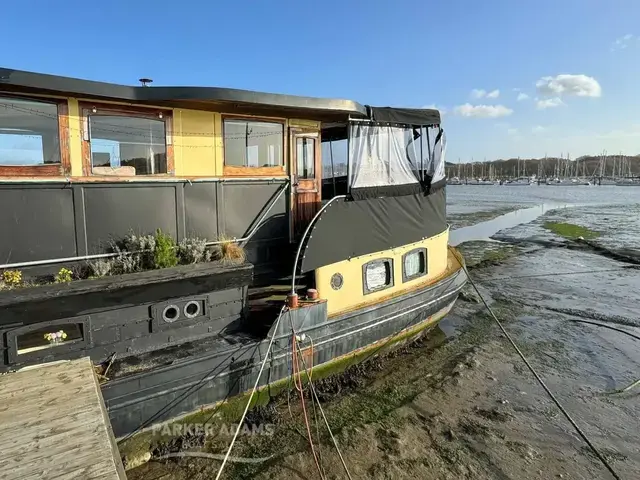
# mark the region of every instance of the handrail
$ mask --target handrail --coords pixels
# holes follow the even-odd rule
[[[117,253],[109,253],[70,257],[31,261],[6,264],[0,265],[0,269],[20,268],[25,267],[47,265],[59,263],[92,260],[111,258],[121,255],[131,255],[137,253],[142,253],[148,250],[141,250],[137,251],[124,251]],[[285,191],[289,181],[287,180],[282,186],[280,191],[256,223],[254,227],[247,236],[239,239],[232,239],[231,241],[239,243],[246,242],[251,239],[261,225],[264,218],[270,211]],[[207,242],[206,246],[218,245],[229,242],[226,240],[224,241],[217,241]]]
[[[295,285],[297,265],[299,260],[299,258],[304,241],[311,228],[317,219],[320,215],[334,200],[342,198],[346,198],[346,195],[340,195],[332,198],[317,212],[308,225],[300,240],[295,259],[293,267],[291,296],[296,294]]]
[[[280,198],[285,191],[290,182],[288,179],[286,182],[284,182],[280,190],[277,195],[265,211],[261,216],[256,222],[255,226],[246,237],[236,240],[237,243],[244,243],[248,242],[257,231],[260,226],[262,225],[262,221],[271,210]],[[225,242],[214,242],[216,243],[211,243],[211,245],[218,244]],[[207,245],[210,245],[208,242]]]

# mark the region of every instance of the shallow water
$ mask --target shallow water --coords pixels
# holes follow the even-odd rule
[[[447,209],[449,214],[456,214],[495,209],[506,206],[517,205],[562,204],[615,204],[619,205],[640,203],[640,187],[636,188],[609,186],[584,186],[566,187],[544,186],[509,187],[505,186],[462,186],[447,186]]]

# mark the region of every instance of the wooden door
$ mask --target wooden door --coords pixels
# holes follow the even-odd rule
[[[294,238],[298,240],[307,226],[320,207],[321,199],[321,172],[320,137],[318,132],[299,132],[293,131],[291,136],[293,177],[293,224]]]

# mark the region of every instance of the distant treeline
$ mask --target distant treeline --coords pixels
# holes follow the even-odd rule
[[[513,158],[479,162],[455,163],[446,162],[445,168],[448,177],[491,177],[495,178],[538,175],[543,177],[552,176],[588,176],[622,177],[632,175],[640,175],[640,155],[632,156],[617,155],[597,156],[586,155],[573,160],[557,157],[535,158]]]

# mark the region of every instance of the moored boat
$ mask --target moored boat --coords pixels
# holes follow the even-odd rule
[[[438,110],[363,106],[350,100],[331,100],[206,87],[130,87],[0,68],[0,134],[6,138],[0,159],[0,224],[7,233],[0,240],[4,289],[0,293],[1,372],[41,363],[89,356],[105,375],[101,387],[114,431],[120,437],[223,401],[251,389],[267,350],[270,360],[259,385],[271,385],[290,377],[292,335],[304,337],[302,354],[319,370],[366,352],[412,338],[434,326],[449,312],[466,281],[461,255],[448,246],[449,229],[445,217],[445,137]],[[325,150],[335,173],[333,151],[345,151],[347,176],[323,178]],[[215,249],[218,256],[210,262],[206,249]],[[53,276],[56,282],[41,282],[41,278]]]

